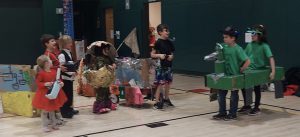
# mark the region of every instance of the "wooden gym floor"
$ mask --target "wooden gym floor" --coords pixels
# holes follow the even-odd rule
[[[262,97],[262,113],[256,116],[240,115],[236,121],[217,121],[211,119],[212,115],[216,114],[218,109],[217,102],[209,102],[209,97],[206,92],[193,93],[188,91],[195,89],[205,89],[203,77],[199,77],[175,74],[171,92],[172,94],[171,99],[176,107],[172,108],[166,108],[164,111],[152,110],[153,101],[146,101],[144,105],[140,108],[123,106],[124,102],[123,100],[117,111],[113,111],[107,114],[95,115],[91,111],[94,98],[89,98],[75,95],[75,107],[80,111],[80,115],[75,115],[73,119],[66,119],[67,123],[57,131],[53,131],[49,133],[42,132],[41,127],[41,122],[40,118],[28,118],[20,116],[16,116],[7,114],[0,114],[0,137],[37,137],[41,136],[50,137],[70,137],[74,136],[91,137],[142,137],[224,137],[298,137],[300,126],[300,98],[292,96],[281,99],[274,99],[274,92],[263,92]],[[242,107],[242,101],[240,101],[239,107]],[[227,104],[230,102],[227,99]]]

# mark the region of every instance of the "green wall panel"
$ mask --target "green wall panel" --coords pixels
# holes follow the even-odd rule
[[[30,0],[26,1],[18,0],[2,0],[0,3],[0,18],[2,19],[0,23],[1,29],[0,33],[1,41],[0,60],[0,64],[33,64],[38,54],[42,52],[42,47],[40,44],[39,39],[42,32],[42,2],[38,0]]]
[[[202,57],[214,51],[215,42],[222,42],[222,36],[218,31],[222,29],[227,25],[235,25],[242,33],[238,42],[243,48],[245,46],[243,33],[247,27],[257,23],[265,25],[268,30],[268,37],[271,48],[275,56],[276,64],[287,68],[294,66],[300,66],[300,60],[297,56],[300,50],[297,40],[300,35],[300,30],[299,25],[300,21],[298,4],[300,6],[300,1],[290,0],[285,1],[279,0],[250,0],[246,1],[236,0],[162,0],[162,22],[170,25],[171,36],[176,38],[175,44],[176,48],[174,65],[174,69],[186,71],[206,73],[213,71],[213,62],[204,62]],[[55,35],[63,31],[63,16],[55,14],[55,9],[62,7],[61,0],[45,0],[37,2],[39,0],[30,0],[25,4],[29,8],[24,8],[24,4],[20,4],[21,0],[11,0],[14,4],[15,9],[9,8],[9,3],[2,2],[0,5],[0,15],[8,19],[1,22],[0,25],[4,26],[0,36],[6,39],[2,47],[0,58],[11,57],[11,60],[1,60],[1,63],[5,63],[32,64],[37,56],[44,48],[40,47],[39,38],[42,33],[49,33]],[[134,27],[137,27],[137,31],[139,46],[143,57],[149,57],[149,49],[144,39],[147,34],[143,29],[146,23],[144,17],[146,0],[130,0],[130,10],[125,10],[125,0],[100,0],[99,5],[96,11],[100,21],[100,27],[95,29],[92,39],[97,40],[105,40],[105,29],[104,14],[105,8],[114,7],[114,18],[115,30],[121,31],[121,38],[116,40],[114,45],[119,45]],[[28,55],[33,54],[35,57],[26,57],[20,60],[7,54],[14,51],[12,48],[5,47],[4,45],[9,45],[15,48],[19,48]],[[12,34],[23,35],[22,41],[27,41],[20,46],[13,38]],[[130,49],[124,45],[120,50],[122,56],[130,56]],[[26,17],[26,22],[19,24],[16,19],[24,19]]]
[[[190,72],[205,73],[213,72],[213,63],[203,61],[203,57],[213,51],[216,42],[222,42],[222,36],[218,31],[229,25],[235,26],[240,30],[241,34],[238,40],[239,45],[245,48],[244,37],[244,33],[247,27],[250,27],[255,24],[264,24],[268,30],[268,37],[270,45],[276,60],[276,64],[287,68],[300,65],[300,60],[295,59],[300,49],[297,45],[297,38],[300,32],[298,25],[300,21],[298,14],[300,9],[296,7],[300,2],[291,0],[284,1],[278,0],[250,0],[246,1],[236,0],[162,0],[162,22],[168,24],[171,32],[170,37],[175,37],[176,41],[174,43],[176,47],[174,66],[175,70]],[[138,38],[141,51],[146,57],[149,50],[143,40],[143,36],[148,35],[143,32],[145,21],[143,18],[145,12],[144,5],[148,0],[131,0],[131,10],[125,10],[125,0],[102,0],[102,5],[113,5],[115,12],[115,30],[121,30],[121,39],[116,41],[116,45],[120,44],[134,26],[138,28]],[[124,46],[120,51],[124,55],[130,55],[130,50]]]
[[[56,14],[56,8],[62,8],[62,0],[43,0],[43,33],[47,33],[58,36],[60,32],[63,32],[63,15],[60,15]]]
[[[176,48],[176,58],[174,68],[180,70],[202,72],[213,72],[213,62],[204,62],[203,57],[214,50],[214,42],[222,42],[222,37],[218,31],[222,29],[227,25],[234,25],[242,32],[238,42],[243,47],[245,47],[244,38],[243,34],[247,27],[251,26],[254,24],[264,24],[268,30],[268,36],[269,42],[278,66],[283,66],[287,68],[300,65],[300,60],[296,56],[300,49],[296,42],[299,35],[299,23],[300,19],[298,15],[300,9],[296,7],[300,2],[290,0],[286,1],[276,0],[250,0],[249,1],[231,0],[163,0],[163,22],[169,24],[172,33],[176,38],[175,44]],[[191,65],[191,61],[195,62]]]

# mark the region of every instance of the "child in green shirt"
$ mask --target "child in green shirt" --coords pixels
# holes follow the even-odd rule
[[[265,69],[267,65],[271,66],[270,80],[273,80],[275,75],[275,61],[269,45],[268,46],[266,35],[266,30],[264,26],[262,25],[256,25],[253,27],[252,36],[252,42],[248,44],[245,50],[246,54],[250,57],[251,63],[249,67],[251,69]],[[244,101],[245,104],[238,112],[242,113],[249,112],[248,114],[251,115],[256,115],[260,113],[259,104],[260,106],[261,94],[261,89],[260,85],[256,85],[255,87],[254,85],[255,97],[255,105],[253,109],[252,110],[250,105],[246,105],[246,102]],[[242,90],[243,96],[245,101],[246,95],[245,90]]]
[[[250,61],[241,47],[237,44],[236,43],[236,39],[238,38],[238,34],[237,30],[236,30],[231,27],[227,27],[224,31],[222,31],[223,35],[223,39],[225,44],[223,50],[225,62],[225,75],[236,75],[240,74],[247,68],[250,63]],[[237,110],[239,98],[238,93],[239,89],[234,89],[231,91],[230,106],[229,114],[227,116],[226,107],[226,96],[228,91],[226,90],[219,90],[218,94],[219,112],[218,114],[213,116],[213,119],[219,120],[222,119],[226,121],[229,120],[233,120],[237,119]]]

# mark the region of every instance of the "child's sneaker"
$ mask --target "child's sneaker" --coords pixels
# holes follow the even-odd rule
[[[170,100],[171,99],[166,99],[165,101],[164,99],[164,104],[168,106],[172,106],[173,107],[174,106]]]
[[[52,129],[55,130],[59,130],[59,127],[57,126],[52,126]]]
[[[117,108],[117,104],[112,103],[111,106],[111,110],[116,110]]]
[[[251,106],[244,106],[239,110],[236,112],[241,113],[249,113],[247,112],[251,111]]]
[[[260,109],[258,108],[255,108],[251,109],[251,110],[248,114],[248,115],[253,116],[260,114]]]
[[[43,132],[51,132],[51,129],[48,127],[44,127],[42,128]]]
[[[153,109],[159,110],[163,110],[163,105],[162,107],[161,103],[155,103],[153,107]]]
[[[99,113],[106,113],[110,111],[108,108],[103,108],[99,110]]]
[[[213,119],[218,120],[225,119],[223,118],[227,115],[225,114],[216,114],[218,115],[214,115],[213,118]]]
[[[229,115],[225,116],[223,120],[226,121],[237,120],[237,116],[236,115],[228,114]]]

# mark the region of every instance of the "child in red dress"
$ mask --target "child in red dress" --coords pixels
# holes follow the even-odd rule
[[[57,46],[57,43],[54,36],[49,34],[43,34],[41,38],[41,42],[44,47],[46,48],[44,54],[45,55],[49,57],[52,62],[52,66],[51,69],[56,69],[60,67],[60,64],[58,58],[57,59],[58,54],[56,54],[57,50],[59,50]]]
[[[42,125],[43,131],[48,132],[52,130],[57,130],[59,129],[56,124],[55,121],[55,111],[59,109],[66,101],[67,100],[66,96],[63,91],[59,91],[57,98],[52,100],[48,99],[45,95],[47,94],[48,90],[53,84],[56,78],[56,70],[54,69],[49,69],[52,67],[52,63],[49,57],[45,55],[41,55],[37,60],[37,65],[38,63],[39,70],[36,77],[37,90],[34,98],[32,102],[32,104],[35,108],[40,109],[42,110],[41,117],[42,121]],[[59,86],[63,87],[63,82],[61,82]]]

